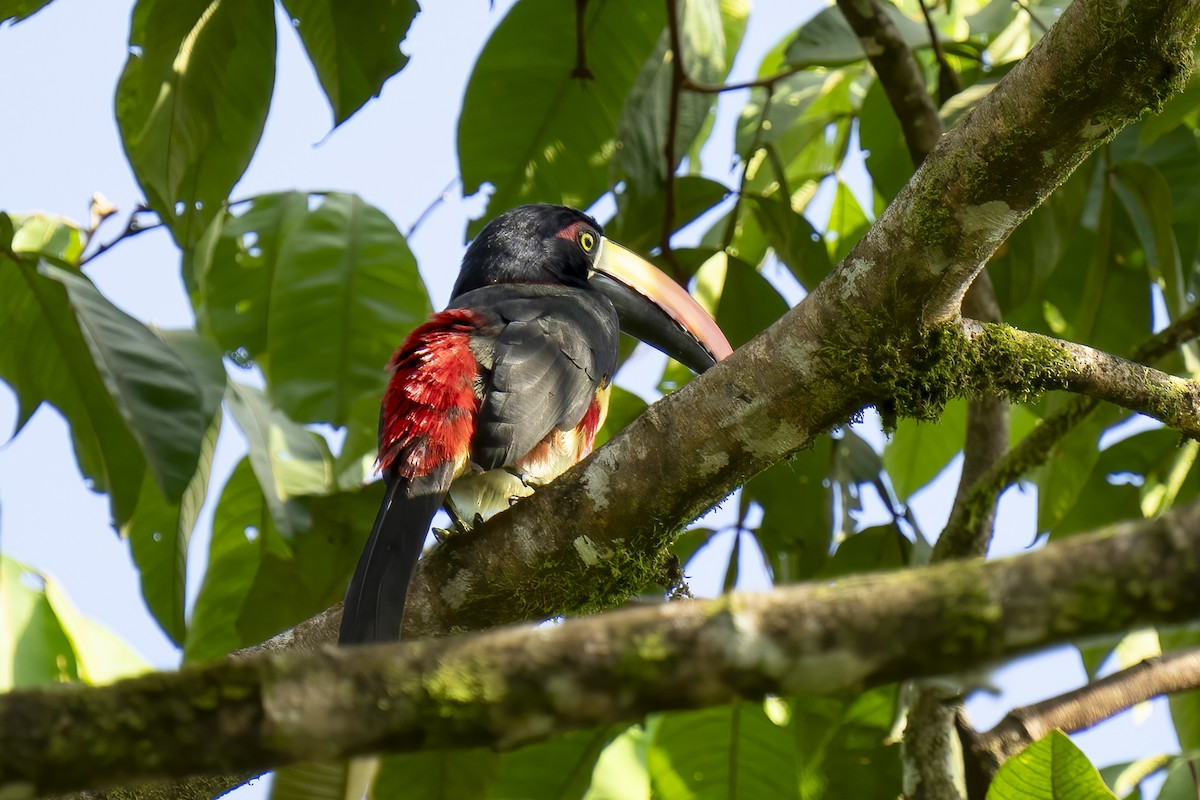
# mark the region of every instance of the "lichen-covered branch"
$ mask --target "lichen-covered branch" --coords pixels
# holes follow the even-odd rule
[[[970,782],[972,797],[983,797],[994,773],[1006,760],[1055,729],[1070,733],[1087,729],[1127,709],[1160,695],[1176,693],[1200,688],[1200,647],[1152,658],[1059,696],[1034,704],[1012,710],[1001,722],[985,733],[976,733],[962,720],[960,724],[964,747],[972,754],[971,761],[978,771]]]
[[[0,695],[0,796],[18,796],[199,773],[262,769],[303,759],[332,759],[370,752],[481,745],[511,747],[559,732],[637,718],[648,712],[703,707],[766,694],[821,693],[955,671],[1067,639],[1194,619],[1200,606],[1200,503],[1157,519],[1127,523],[1094,537],[1072,539],[1035,553],[999,561],[948,564],[712,600],[671,603],[570,620],[556,627],[519,626],[477,634],[389,645],[264,655],[123,681],[108,687],[53,687]]]

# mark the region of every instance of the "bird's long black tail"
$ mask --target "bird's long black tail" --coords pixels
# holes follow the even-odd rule
[[[441,503],[453,477],[453,465],[448,463],[419,478],[408,479],[395,475],[387,476],[385,495],[371,532],[347,590],[339,636],[339,644],[353,644],[380,641],[393,641],[399,638],[408,586],[433,517]]]

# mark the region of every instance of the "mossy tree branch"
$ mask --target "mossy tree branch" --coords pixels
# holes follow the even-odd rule
[[[0,795],[10,797],[199,773],[262,769],[299,760],[341,758],[370,752],[481,745],[512,747],[559,732],[636,719],[648,712],[705,707],[744,697],[821,693],[955,671],[1077,637],[1194,619],[1200,606],[1200,502],[1159,518],[1127,523],[1095,537],[1075,538],[1031,554],[994,562],[957,563],[711,600],[663,604],[577,619],[549,628],[526,625],[470,635],[389,645],[264,655],[132,679],[102,688],[54,687],[18,691],[0,697]],[[185,746],[161,747],[168,738]]]

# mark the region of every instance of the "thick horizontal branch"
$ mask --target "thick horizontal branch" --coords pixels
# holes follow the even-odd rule
[[[100,688],[55,687],[0,695],[0,796],[25,796],[113,783],[215,772],[261,769],[305,759],[339,758],[371,752],[482,745],[511,747],[558,732],[639,718],[647,712],[710,706],[743,697],[829,692],[960,670],[1071,638],[1194,619],[1200,606],[1200,503],[1157,519],[1124,524],[1105,534],[1054,544],[1038,552],[1002,561],[958,563],[712,600],[671,603],[572,620],[553,627],[522,626],[451,638],[230,660],[173,674],[156,674]]]
[[[983,797],[991,778],[1002,764],[1030,744],[1056,729],[1069,733],[1084,730],[1136,705],[1158,696],[1200,688],[1200,647],[1152,658],[1054,698],[1012,710],[1001,722],[985,733],[975,733],[961,720],[960,729],[974,770],[980,773],[974,781],[979,788],[971,794]]]

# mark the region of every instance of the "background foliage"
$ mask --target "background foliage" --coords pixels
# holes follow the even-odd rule
[[[312,187],[241,197],[234,189],[256,152],[272,100],[279,18],[272,0],[137,0],[114,104],[126,157],[144,194],[146,211],[131,218],[130,234],[156,222],[170,231],[196,322],[194,329],[158,330],[116,308],[89,280],[87,263],[102,250],[96,231],[110,210],[97,200],[89,224],[13,207],[0,215],[0,375],[19,401],[15,436],[44,403],[67,418],[79,468],[92,490],[106,494],[113,524],[130,545],[147,607],[187,663],[214,659],[285,629],[340,599],[379,497],[371,478],[377,407],[389,351],[432,307],[405,237],[385,214],[356,195]],[[635,0],[597,0],[581,5],[550,0],[520,0],[496,28],[473,67],[459,117],[457,151],[464,194],[488,187],[487,205],[465,234],[518,202],[552,201],[599,209],[612,238],[649,253],[711,308],[736,347],[766,327],[845,255],[914,169],[897,122],[856,38],[834,7],[785,32],[758,67],[763,84],[735,96],[744,104],[734,132],[714,130],[716,91],[685,90],[674,104],[666,5]],[[515,752],[422,753],[384,759],[376,795],[463,797],[883,797],[898,793],[897,686],[853,696],[786,698],[648,719],[643,725],[571,735]],[[1006,321],[1122,354],[1194,306],[1200,250],[1199,80],[1159,114],[1130,128],[1094,155],[1004,245],[990,266]],[[736,534],[724,585],[736,585],[743,552],[760,552],[774,583],[900,567],[923,559],[937,531],[920,530],[905,505],[957,458],[965,433],[964,407],[953,403],[937,426],[901,420],[885,440],[869,425],[838,430],[811,450],[752,479],[736,498]],[[1200,492],[1196,445],[1106,408],[1070,435],[1036,476],[1038,530],[1058,538],[1126,518],[1156,515]],[[125,646],[77,613],[56,583],[8,557],[0,561],[0,689],[54,681],[103,681],[144,668]],[[333,135],[409,61],[399,48],[418,9],[414,0],[283,1],[333,112]],[[1054,3],[957,0],[932,8],[939,44],[964,88],[941,104],[945,123],[952,126],[1010,70],[1056,19]],[[752,11],[748,0],[680,1],[682,68],[701,90],[726,80]],[[1001,799],[1044,786],[1048,797],[1098,797],[1100,779],[1067,738],[1054,736],[1011,763],[993,789]],[[1185,695],[1171,704],[1184,755],[1155,762],[1170,774],[1161,797],[1185,797],[1192,789],[1185,756],[1200,745],[1198,701]],[[902,0],[895,16],[934,88],[941,78],[917,0]],[[246,438],[247,454],[223,486],[209,481],[215,437],[231,420]],[[700,149],[731,132],[733,171],[726,182],[701,173]],[[202,504],[216,501],[206,562],[189,562],[188,544]],[[643,393],[617,392],[606,436],[645,407]],[[1013,441],[1062,401],[1051,396],[1014,414]],[[684,568],[717,532],[697,527],[677,540]],[[0,23],[29,16],[48,3],[0,0]],[[1116,651],[1123,659],[1156,651],[1158,637],[1144,635]],[[652,382],[665,392],[687,380],[686,370],[670,363]],[[1197,353],[1185,346],[1166,368],[1195,377]],[[313,780],[284,775],[275,787],[281,797],[313,789]],[[1082,649],[1093,675],[1118,642]],[[1104,771],[1110,784],[1138,794],[1121,766]],[[188,608],[185,581],[204,569],[199,598]],[[575,48],[580,24],[587,55]]]

